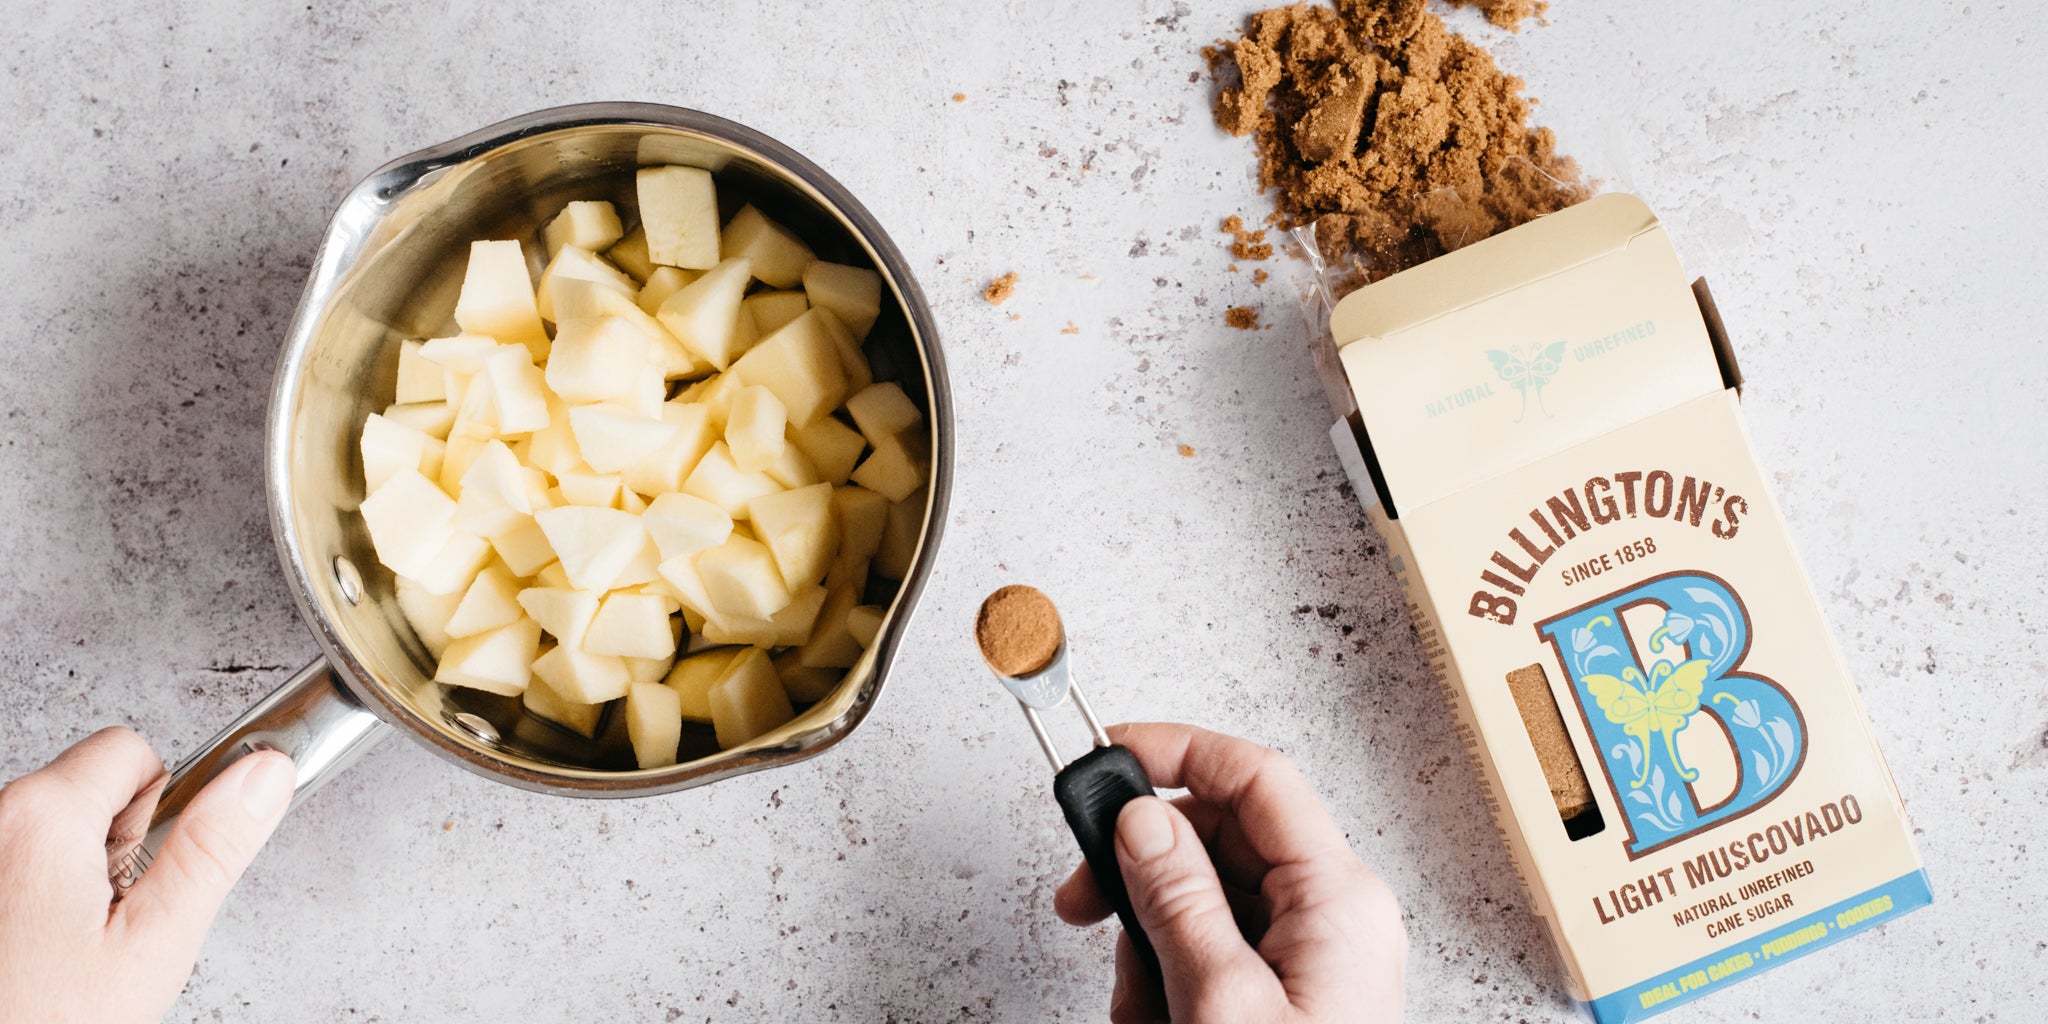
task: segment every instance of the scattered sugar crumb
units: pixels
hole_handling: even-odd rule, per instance
[[[1061,334],[1078,335],[1080,330],[1073,321],[1069,320],[1065,328],[1062,329]]]
[[[1239,273],[1239,267],[1234,263],[1227,265],[1227,270],[1232,273]]]
[[[1247,229],[1241,216],[1233,214],[1222,222],[1222,230],[1234,238],[1229,250],[1235,258],[1242,260],[1263,261],[1273,256],[1273,245],[1265,240],[1266,229]]]
[[[444,831],[452,831],[454,824],[452,820],[444,821],[443,828]]]
[[[1247,306],[1235,306],[1227,309],[1225,319],[1227,326],[1242,330],[1252,330],[1259,329],[1258,313],[1256,308]]]
[[[1262,284],[1268,280],[1270,276],[1266,270],[1262,269],[1255,269],[1253,276],[1253,282],[1256,284]]]
[[[1184,458],[1192,458],[1196,456],[1196,451],[1192,446],[1185,444],[1178,445],[1178,454]]]
[[[1014,294],[1018,278],[1016,271],[1010,271],[990,282],[981,293],[986,302],[992,305],[998,305],[1004,302]]]
[[[1021,315],[1016,313],[1009,314],[1009,319],[1013,321],[1021,320]]]
[[[1092,281],[1097,279],[1095,274],[1084,274],[1078,276],[1078,280]]]
[[[967,98],[966,94],[958,92],[952,95],[952,101],[956,103],[964,103]]]

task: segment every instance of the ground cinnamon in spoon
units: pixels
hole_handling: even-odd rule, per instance
[[[1062,625],[1056,608],[1046,595],[1034,588],[1022,585],[1009,585],[996,590],[982,604],[976,620],[975,635],[982,654],[992,669],[1005,676],[1027,676],[1042,670],[1054,660],[1063,637]]]
[[[1331,265],[1352,269],[1350,287],[1362,285],[1587,198],[1592,192],[1574,161],[1557,153],[1553,132],[1528,124],[1534,101],[1524,96],[1522,79],[1502,71],[1487,51],[1450,30],[1423,0],[1335,0],[1333,7],[1298,3],[1253,14],[1242,37],[1203,51],[1222,84],[1213,113],[1220,128],[1256,139],[1261,189],[1274,192],[1278,228],[1314,225],[1317,244]],[[1536,0],[1453,0],[1453,5],[1475,7],[1494,25],[1512,29],[1547,6]]]

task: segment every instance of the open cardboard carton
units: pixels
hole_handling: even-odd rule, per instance
[[[1320,365],[1340,417],[1331,434],[1407,591],[1413,615],[1525,887],[1557,946],[1573,993],[1599,1022],[1635,1021],[1929,903],[1932,896],[1893,781],[1753,453],[1738,402],[1739,373],[1703,281],[1688,285],[1668,236],[1636,197],[1609,193],[1380,281],[1337,303]],[[1536,679],[1537,709],[1514,694],[1509,678]],[[1561,724],[1550,744],[1524,723]]]

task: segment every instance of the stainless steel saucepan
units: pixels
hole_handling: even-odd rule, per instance
[[[879,694],[931,565],[948,504],[953,430],[948,384],[933,318],[904,260],[874,219],[844,188],[803,156],[747,127],[693,110],[641,103],[601,103],[549,109],[506,121],[384,165],[349,193],[333,218],[286,340],[268,411],[266,490],[277,549],[299,611],[322,654],[169,773],[149,820],[117,825],[109,870],[122,891],[146,869],[176,816],[205,783],[251,750],[281,749],[298,765],[296,801],[395,731],[471,771],[532,791],[583,797],[630,797],[663,793],[803,760],[836,743],[858,726]],[[720,752],[707,729],[686,732],[680,765],[638,771],[618,722],[591,741],[522,714],[518,700],[431,683],[433,661],[400,615],[391,576],[377,561],[356,509],[363,497],[357,439],[364,419],[392,401],[399,340],[448,334],[470,242],[478,238],[537,240],[540,228],[570,199],[607,198],[630,211],[638,166],[691,164],[714,172],[725,216],[747,201],[798,233],[825,259],[875,267],[886,285],[884,310],[865,345],[877,379],[896,380],[929,413],[932,466],[922,537],[905,581],[872,583],[866,600],[892,608],[877,639],[837,691],[786,726],[746,746]]]

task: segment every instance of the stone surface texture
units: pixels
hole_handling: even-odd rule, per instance
[[[1263,286],[1229,269],[1221,218],[1264,215],[1247,145],[1215,130],[1196,48],[1232,30],[1249,7],[1173,3],[755,4],[21,3],[7,4],[0,246],[0,562],[0,779],[26,772],[100,724],[131,724],[175,760],[314,654],[276,565],[259,484],[262,419],[276,352],[328,214],[344,190],[384,160],[530,109],[593,99],[646,99],[702,108],[754,125],[805,152],[860,195],[905,251],[941,323],[959,405],[958,481],[940,567],[879,710],[847,744],[807,764],[657,799],[594,803],[532,795],[462,772],[402,739],[385,745],[294,813],[226,905],[172,1021],[1062,1021],[1105,1017],[1113,935],[1059,925],[1049,896],[1077,859],[1031,738],[967,637],[977,599],[1002,582],[1032,581],[1059,600],[1098,706],[1113,718],[1187,719],[1280,746],[1299,760],[1365,857],[1401,894],[1413,943],[1407,1014],[1414,1021],[1567,1021],[1572,1012],[1435,692],[1383,555],[1325,440],[1326,414],[1303,342],[1302,264],[1276,259]],[[1672,1013],[1667,1020],[2038,1020],[2047,987],[2048,720],[2040,553],[2048,546],[2048,293],[2038,272],[2048,216],[2039,26],[2029,5],[1976,2],[1659,5],[1559,0],[1549,25],[1510,35],[1454,14],[1529,83],[1572,152],[1661,211],[1690,270],[1710,278],[1746,370],[1748,420],[1910,809],[1938,896],[1936,906]],[[981,287],[1014,269],[1016,297],[992,308]],[[1267,330],[1226,328],[1231,305],[1256,305]]]

